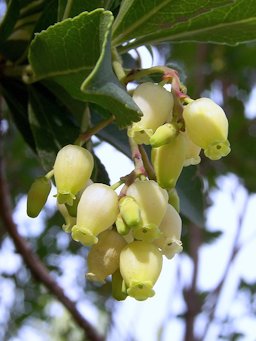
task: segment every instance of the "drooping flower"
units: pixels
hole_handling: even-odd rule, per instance
[[[85,189],[82,195],[78,204],[77,211],[77,220],[76,224],[72,229],[72,238],[75,240],[80,242],[85,245],[91,245],[97,243],[98,239],[98,234],[111,227],[116,220],[118,215],[118,197],[114,190],[109,186],[99,183],[94,183]]]
[[[228,120],[222,108],[209,98],[200,98],[191,102],[184,107],[183,114],[187,132],[189,137],[195,144],[204,149],[204,152],[207,157],[213,160],[217,160],[226,155],[230,152],[230,145],[227,139],[228,135]]]
[[[83,188],[84,188],[92,173],[94,163],[92,154],[84,148],[76,145],[67,145],[60,150],[57,155],[54,166],[54,176],[56,184],[57,190],[57,199],[59,204],[65,204],[72,205],[77,193]]]
[[[156,179],[160,186],[167,189],[174,188],[183,168],[185,157],[186,144],[185,143],[184,137],[182,134],[178,134],[175,138],[170,141],[169,143],[157,148],[152,148],[151,157],[153,165],[156,175]]]
[[[154,244],[161,249],[163,254],[169,259],[173,258],[176,253],[180,253],[182,250],[182,244],[180,240],[181,236],[182,222],[180,217],[175,208],[168,204],[168,206],[164,217],[159,227],[161,234],[159,238],[154,241]]]
[[[158,127],[165,123],[166,121],[170,121],[172,117],[173,103],[174,103],[172,94],[161,86],[150,82],[146,82],[138,86],[135,90],[133,94],[133,99],[138,106],[142,110],[143,115],[140,121],[133,123],[131,127],[128,130],[128,135],[134,139],[137,144],[150,144],[150,138]]]
[[[123,278],[127,287],[127,292],[129,296],[133,297],[138,300],[144,300],[150,297],[154,296],[155,292],[154,293],[153,287],[157,280],[160,274],[162,267],[162,257],[161,253],[155,245],[142,241],[135,241],[125,246],[121,252],[120,257],[120,271]]]
[[[88,271],[86,275],[88,279],[93,281],[104,282],[106,277],[114,273],[119,267],[119,261],[121,250],[125,247],[126,243],[122,236],[114,230],[108,230],[101,233],[98,238],[98,243],[92,246],[88,254],[87,263],[88,267]]]
[[[164,216],[167,206],[168,200],[168,196],[167,191],[161,188],[155,181],[151,180],[136,180],[133,184],[129,186],[127,191],[127,195],[133,197],[138,205],[140,209],[141,217],[141,225],[133,229],[133,234],[136,239],[147,241],[151,241],[155,239],[159,234],[159,230],[158,228]]]

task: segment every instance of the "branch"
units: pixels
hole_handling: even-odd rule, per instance
[[[206,325],[201,338],[199,339],[204,340],[206,337],[211,324],[216,318],[216,309],[218,305],[221,292],[224,285],[228,276],[231,266],[233,263],[237,255],[241,249],[241,245],[239,245],[239,242],[243,224],[244,218],[245,217],[248,206],[248,204],[250,197],[248,194],[244,202],[243,207],[240,212],[238,219],[237,227],[230,255],[222,276],[222,277],[218,284],[215,288],[210,294],[207,298],[210,302],[212,301],[213,302],[210,310],[208,316],[208,323]]]
[[[3,156],[3,150],[1,128],[2,120],[0,116],[0,199],[0,216],[5,227],[8,233],[12,239],[18,252],[21,254],[24,262],[30,270],[35,279],[43,284],[49,291],[52,294],[63,304],[73,317],[76,322],[83,330],[90,341],[102,341],[103,337],[99,336],[95,329],[81,314],[78,310],[74,301],[70,300],[66,295],[64,291],[50,275],[48,270],[38,257],[32,250],[30,246],[24,238],[19,235],[16,224],[14,222],[12,216],[12,212],[9,189],[5,179],[5,170]]]
[[[188,228],[189,240],[189,253],[193,262],[194,269],[193,274],[191,285],[188,289],[183,290],[184,297],[187,307],[187,311],[185,315],[185,326],[186,324],[185,330],[184,341],[192,341],[196,340],[195,332],[194,328],[194,324],[196,316],[200,313],[202,306],[198,296],[197,289],[198,270],[199,260],[199,249],[203,242],[202,237],[202,229],[195,225],[191,223]]]

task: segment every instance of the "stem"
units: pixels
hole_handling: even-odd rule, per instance
[[[144,166],[142,157],[138,144],[136,144],[132,138],[129,138],[130,147],[131,147],[132,158],[134,162],[135,166],[135,173],[137,176],[143,175],[147,176],[147,174]]]
[[[121,180],[119,181],[114,184],[110,186],[113,190],[115,190],[123,184],[124,182],[125,181]]]
[[[190,224],[188,231],[189,249],[189,253],[192,259],[194,268],[192,280],[191,285],[188,289],[184,289],[184,296],[187,307],[187,311],[185,317],[185,332],[184,341],[192,341],[196,340],[195,332],[194,328],[195,320],[196,316],[200,313],[201,309],[201,303],[198,296],[197,291],[198,268],[199,264],[199,249],[202,244],[203,239],[202,238],[202,230],[197,226],[193,224]]]
[[[48,180],[52,178],[51,177],[54,175],[54,171],[52,168],[52,170],[48,172],[45,176]]]
[[[115,118],[116,117],[112,116],[110,118],[103,120],[91,128],[89,129],[84,133],[80,134],[80,136],[76,139],[77,140],[73,143],[81,146],[86,142],[94,135],[99,131],[101,130],[113,122]]]
[[[63,20],[67,19],[70,15],[73,4],[73,1],[75,0],[67,0],[67,2],[63,16],[62,20]]]
[[[139,151],[140,151],[143,163],[144,166],[147,174],[149,178],[149,179],[153,180],[157,179],[156,178],[155,172],[150,161],[143,145],[139,145]]]
[[[36,254],[34,254],[30,246],[24,238],[19,235],[16,224],[14,222],[12,216],[12,210],[9,189],[6,181],[4,160],[3,155],[3,147],[1,129],[2,117],[0,109],[0,198],[1,196],[0,205],[0,217],[10,237],[13,241],[17,250],[21,255],[24,262],[27,266],[36,280],[43,284],[49,291],[52,294],[62,303],[72,316],[75,321],[82,329],[89,340],[94,341],[103,341],[103,337],[99,336],[95,329],[82,315],[76,307],[76,303],[67,296],[64,291],[51,276],[48,270]]]

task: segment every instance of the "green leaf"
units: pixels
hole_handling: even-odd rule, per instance
[[[177,185],[177,189],[180,199],[181,213],[185,216],[191,221],[198,226],[203,227],[205,222],[204,213],[205,204],[204,206],[203,186],[202,181],[199,176],[197,172],[198,168],[194,166],[190,166],[184,168],[178,181]]]
[[[131,152],[129,146],[129,141],[128,139],[126,130],[122,130],[117,127],[116,125],[112,124],[106,127],[98,132],[96,135],[98,138],[108,143],[121,152],[129,158],[131,158]],[[101,120],[102,111],[101,108],[93,104],[94,105],[90,105],[91,119],[92,124],[94,125],[98,124]]]
[[[104,7],[104,0],[75,0],[77,1],[72,1],[71,6],[69,9],[68,17],[72,18],[85,11],[89,12],[97,8]],[[68,0],[59,0],[58,3],[59,3],[58,8],[58,21],[61,21],[63,18],[67,4],[67,3],[71,2]]]
[[[81,101],[87,101],[97,103],[110,112],[115,115],[118,126],[125,126],[129,124],[133,121],[139,120],[140,112],[138,108],[114,74],[112,69],[110,31],[113,19],[111,12],[98,9],[90,13],[85,12],[74,18],[65,20],[50,27],[37,35],[31,45],[29,54],[29,58],[34,76],[34,80],[48,78],[58,83],[74,98]]]
[[[35,139],[37,152],[46,171],[48,171],[52,169],[57,153],[63,146],[74,142],[79,133],[79,129],[72,120],[72,119],[67,110],[64,106],[59,104],[49,91],[41,85],[37,84],[29,88],[30,101],[29,112],[30,125]]]
[[[233,44],[250,41],[256,39],[256,8],[254,0],[222,1],[207,1],[199,0],[192,2],[188,2],[185,0],[176,1],[168,0],[149,1],[145,4],[142,0],[138,1],[131,1],[125,0],[113,28],[113,41],[114,45],[119,45],[125,42],[129,42],[123,49],[127,50],[144,44],[165,41],[192,41],[213,42]]]

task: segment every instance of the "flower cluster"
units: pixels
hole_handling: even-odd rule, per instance
[[[194,101],[185,96],[180,102],[177,110],[177,94],[166,90],[162,85],[147,82],[140,85],[134,91],[133,98],[143,114],[140,121],[132,124],[127,130],[135,162],[135,170],[130,174],[122,178],[117,184],[110,186],[100,183],[94,183],[90,180],[94,166],[93,155],[86,149],[77,145],[68,145],[61,149],[57,155],[53,170],[44,177],[36,179],[28,193],[27,212],[30,217],[38,216],[46,201],[51,187],[49,178],[54,176],[57,190],[56,196],[58,208],[65,220],[63,228],[76,241],[90,248],[87,260],[87,279],[104,283],[108,277],[112,276],[112,292],[115,299],[122,300],[129,296],[139,300],[144,300],[154,295],[154,286],[161,272],[163,257],[170,259],[182,250],[181,234],[182,224],[179,212],[179,200],[175,187],[184,166],[199,164],[200,160],[200,152],[202,148],[206,156],[215,161],[228,154],[230,150],[227,138],[228,124],[224,111],[210,99],[201,98]],[[152,145],[151,158],[153,173],[148,171],[139,148],[143,144]],[[119,195],[115,190],[122,185]]]

